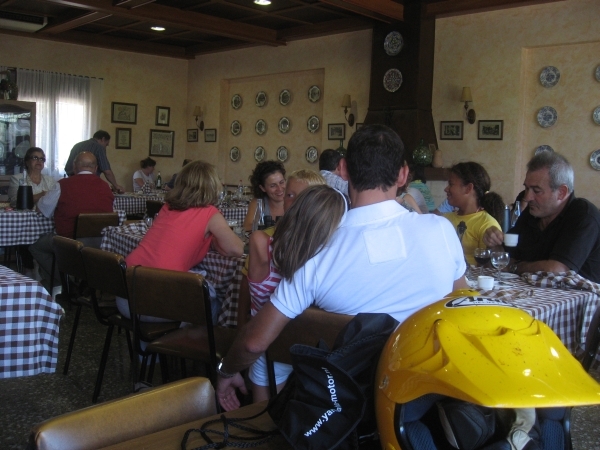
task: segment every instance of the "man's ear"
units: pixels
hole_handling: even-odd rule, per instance
[[[558,200],[562,201],[568,198],[570,194],[568,189],[566,185],[562,185],[557,188],[558,195]]]
[[[409,172],[409,168],[407,164],[405,164],[400,168],[396,184],[398,186],[396,187],[401,187],[405,185],[408,177]]]
[[[349,177],[347,167],[347,163],[345,158],[341,158],[338,164],[339,175],[343,180],[348,181]]]

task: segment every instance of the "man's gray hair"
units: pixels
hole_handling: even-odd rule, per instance
[[[543,169],[548,169],[550,181],[550,187],[553,191],[557,189],[562,185],[566,185],[570,194],[574,189],[574,172],[572,166],[565,157],[557,153],[548,151],[544,151],[539,154],[534,156],[527,164],[527,172],[534,172]]]

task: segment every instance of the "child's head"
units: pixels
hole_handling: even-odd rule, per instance
[[[294,202],[297,196],[309,186],[320,185],[325,185],[326,182],[322,175],[312,170],[306,169],[301,169],[293,172],[288,176],[284,200],[284,212],[288,210]]]

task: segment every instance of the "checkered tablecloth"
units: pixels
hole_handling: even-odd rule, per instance
[[[212,284],[221,303],[221,311],[217,322],[218,326],[236,327],[237,323],[238,301],[242,276],[242,270],[246,257],[229,257],[210,251],[198,266],[194,267],[191,271],[206,273],[206,279]],[[103,237],[101,245],[101,249],[121,254],[126,256],[139,244],[148,229],[144,222],[136,222],[118,227],[107,227],[103,232]]]
[[[164,196],[143,195],[133,194],[121,194],[119,195],[115,195],[113,206],[114,210],[123,210],[127,214],[144,214],[146,211],[146,200],[152,200],[164,202]]]
[[[225,218],[227,220],[237,220],[241,226],[247,214],[248,206],[247,206],[235,207],[219,207],[219,210]]]
[[[9,211],[0,211],[0,247],[22,245],[27,245],[35,243],[40,236],[54,230],[54,220],[47,218],[40,213],[32,211],[19,211],[15,210]]]
[[[582,353],[590,324],[595,311],[600,304],[600,297],[594,292],[569,289],[545,288],[533,286],[520,278],[504,279],[497,286],[494,292],[505,290],[510,292],[517,291],[524,294],[505,299],[510,303],[526,311],[535,318],[544,322],[554,331],[571,353],[578,356]],[[485,274],[490,275],[497,272],[486,269]],[[598,354],[595,359],[599,360]]]
[[[34,375],[40,373],[55,373],[58,354],[59,330],[59,322],[62,312],[62,308],[54,302],[40,283],[0,265],[0,378],[4,378]]]

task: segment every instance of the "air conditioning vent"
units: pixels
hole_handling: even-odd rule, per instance
[[[26,14],[16,13],[4,11],[0,11],[0,28],[18,31],[29,32],[34,32],[39,30],[47,24],[47,17],[34,16]]]

